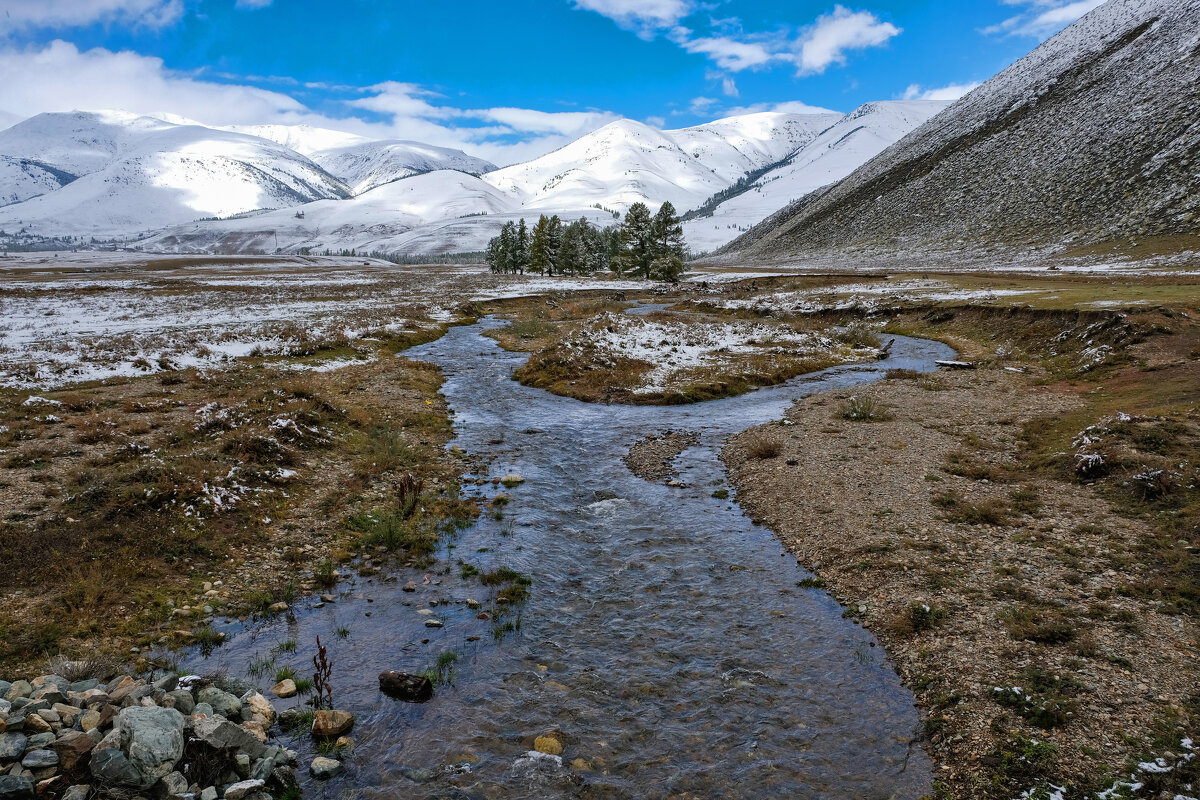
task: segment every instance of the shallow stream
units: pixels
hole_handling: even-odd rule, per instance
[[[824,592],[796,585],[807,576],[769,531],[751,524],[734,502],[711,497],[725,482],[718,454],[727,435],[782,416],[791,403],[807,394],[877,380],[889,367],[929,371],[954,352],[941,343],[898,337],[886,361],[832,369],[734,398],[681,407],[636,407],[587,404],[519,385],[509,377],[527,355],[505,352],[481,332],[502,322],[485,320],[404,354],[439,365],[446,378],[443,392],[456,417],[457,447],[489,461],[491,477],[515,471],[527,480],[513,489],[482,487],[489,497],[503,490],[512,498],[499,520],[489,514],[453,539],[430,570],[392,569],[341,583],[339,600],[315,609],[312,597],[290,616],[247,627],[229,626],[230,640],[207,660],[194,656],[190,669],[244,672],[251,661],[269,659],[310,675],[315,636],[320,635],[333,661],[334,705],[355,712],[358,747],[343,775],[324,785],[306,779],[306,796],[510,798],[916,798],[930,791],[930,761],[915,741],[919,713],[871,634],[843,617],[843,609]],[[700,441],[676,460],[684,489],[652,484],[632,475],[621,460],[634,441],[668,429],[697,431]],[[494,610],[495,591],[462,574],[461,560],[483,572],[506,566],[532,577],[528,601],[502,619],[520,627],[506,634],[465,602],[471,598]],[[448,650],[457,654],[450,679],[426,705],[399,703],[378,693],[376,677],[384,669],[423,672]],[[534,738],[551,732],[566,746],[561,757],[532,753]],[[294,654],[275,650],[286,639],[299,643]],[[273,681],[273,669],[259,679],[266,689]],[[419,584],[415,593],[401,590],[409,579]],[[444,627],[425,627],[432,616]]]

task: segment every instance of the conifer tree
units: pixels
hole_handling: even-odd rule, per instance
[[[620,232],[622,242],[621,265],[620,273],[626,272],[637,277],[648,278],[653,257],[652,220],[648,207],[640,202],[632,205],[626,213]]]
[[[541,215],[538,221],[534,226],[530,244],[530,271],[544,275],[551,272],[552,264],[550,255],[549,220],[545,215]]]
[[[547,247],[549,263],[549,274],[553,275],[561,272],[559,264],[559,251],[561,247],[563,226],[560,219],[557,215],[553,215],[548,221],[547,228]]]
[[[677,281],[684,268],[684,247],[683,228],[680,218],[676,215],[674,206],[668,201],[663,203],[651,223],[652,259],[649,275],[653,279],[673,282]]]
[[[529,266],[530,260],[530,236],[524,218],[521,218],[517,224],[512,262],[515,271],[523,275]]]

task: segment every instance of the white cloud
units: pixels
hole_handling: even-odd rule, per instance
[[[716,105],[718,101],[716,99],[702,96],[693,98],[689,105],[688,110],[693,114],[700,116],[707,114],[712,107]]]
[[[765,43],[757,42],[739,41],[729,37],[709,37],[694,39],[683,39],[677,42],[689,53],[701,53],[709,57],[722,69],[737,72],[745,69],[761,67],[773,60],[775,56]]]
[[[575,8],[596,12],[611,19],[624,28],[636,31],[644,38],[652,38],[656,30],[673,27],[695,10],[692,0],[575,0]]]
[[[725,95],[729,97],[738,97],[740,93],[736,84],[732,77],[727,76],[722,79],[722,90]]]
[[[1027,6],[1025,10],[994,25],[984,28],[982,32],[989,35],[1028,36],[1042,39],[1047,38],[1102,4],[1105,0],[1076,0],[1069,2],[1062,0],[1005,0],[1006,4],[1013,5]]]
[[[0,9],[0,31],[27,28],[54,28],[86,25],[97,22],[122,22],[156,28],[175,22],[183,15],[183,0],[5,0]]]
[[[239,9],[254,10],[268,7],[272,4],[273,0],[236,0],[235,7]]]
[[[918,99],[923,100],[954,101],[958,99],[979,86],[979,81],[966,84],[951,84],[943,87],[933,88],[925,88],[918,84],[911,84],[903,94],[903,99],[908,100]]]
[[[890,23],[881,21],[872,13],[865,11],[854,12],[838,4],[832,13],[821,16],[797,41],[798,47],[795,60],[801,74],[822,73],[831,63],[845,64],[846,51],[879,46],[901,33],[900,29]]]
[[[747,114],[766,112],[774,112],[796,114],[842,114],[840,112],[821,107],[812,106],[799,101],[788,101],[779,103],[761,103],[735,107],[725,109],[723,113],[726,116],[735,116]]]
[[[160,59],[127,51],[115,52],[100,48],[81,52],[73,43],[57,40],[39,48],[19,49],[0,45],[0,74],[9,78],[0,82],[0,123],[11,113],[21,119],[48,111],[118,109],[145,114],[166,112],[212,125],[277,123],[309,125],[340,130],[376,138],[403,138],[456,148],[505,164],[539,156],[620,117],[605,111],[550,112],[517,108],[462,108],[440,104],[441,96],[413,83],[389,82],[369,87],[349,87],[344,118],[316,112],[288,94],[239,83],[215,82],[197,75],[168,70]]]

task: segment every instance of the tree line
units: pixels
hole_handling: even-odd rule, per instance
[[[665,201],[654,216],[645,204],[639,202],[630,207],[620,225],[604,228],[594,227],[583,218],[565,225],[557,215],[540,217],[530,231],[524,219],[504,223],[499,235],[490,240],[486,252],[486,260],[492,272],[499,274],[581,275],[604,271],[646,279],[676,282],[684,269],[684,244],[682,224],[672,204]]]

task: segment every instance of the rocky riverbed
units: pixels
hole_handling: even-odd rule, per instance
[[[0,800],[28,800],[32,798],[152,797],[197,800],[262,800],[300,796],[294,772],[298,754],[274,740],[281,719],[272,703],[252,684],[228,675],[183,677],[161,670],[141,675],[124,674],[104,680],[80,677],[79,662],[62,662],[61,674],[46,674],[28,680],[0,681]],[[316,712],[310,723],[310,715],[293,709],[285,712],[282,722],[294,728],[311,724],[314,732],[331,739],[349,730],[354,718],[346,712]],[[327,777],[341,770],[339,759],[320,757],[309,767],[315,777]],[[353,748],[346,739],[329,751],[335,755]]]

